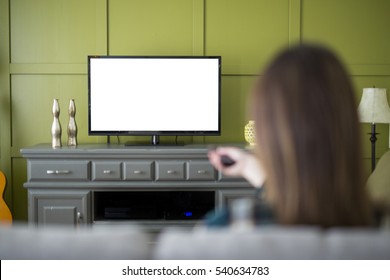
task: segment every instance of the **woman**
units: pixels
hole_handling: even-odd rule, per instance
[[[253,91],[251,112],[255,123],[256,139],[257,143],[255,155],[235,148],[220,148],[209,153],[210,162],[219,170],[227,175],[244,177],[253,185],[259,187],[266,184],[265,198],[277,223],[288,225],[317,225],[322,227],[345,226],[363,226],[371,224],[371,213],[368,195],[366,191],[362,175],[361,148],[359,125],[353,89],[347,73],[338,58],[328,50],[320,46],[308,45],[301,45],[285,51],[278,55],[257,81]],[[221,155],[227,155],[236,162],[232,167],[224,167],[220,160]]]

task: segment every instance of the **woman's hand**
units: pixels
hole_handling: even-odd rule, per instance
[[[215,150],[209,151],[208,155],[210,162],[215,168],[223,173],[228,176],[243,177],[254,186],[258,187],[262,186],[265,180],[265,174],[260,164],[257,159],[254,155],[248,153],[241,149],[233,147],[220,147]],[[221,155],[226,155],[236,162],[233,165],[228,167],[223,166],[221,162]]]

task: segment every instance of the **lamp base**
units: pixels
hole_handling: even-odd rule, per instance
[[[376,133],[376,125],[377,124],[373,123],[371,125],[371,131],[370,135],[371,135],[370,139],[371,143],[371,165],[372,173],[375,169],[376,163],[376,151],[375,147],[377,138],[376,135],[379,133]]]

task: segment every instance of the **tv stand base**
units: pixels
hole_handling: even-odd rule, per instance
[[[75,148],[64,147],[52,150],[50,143],[22,149],[21,154],[27,159],[28,179],[24,186],[28,191],[28,213],[29,223],[40,226],[48,224],[67,224],[73,226],[92,226],[104,224],[136,224],[147,231],[157,231],[173,225],[185,228],[191,227],[201,220],[206,212],[227,206],[232,199],[255,195],[255,190],[243,179],[223,176],[210,165],[207,156],[208,146],[191,145],[179,147],[145,148],[138,146],[127,147],[117,144],[106,145],[102,144],[79,145]]]

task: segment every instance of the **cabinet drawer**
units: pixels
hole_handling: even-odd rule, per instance
[[[132,162],[125,162],[124,165],[124,179],[127,180],[152,180],[153,178],[152,173],[153,175],[153,166],[154,166],[152,161],[136,161]]]
[[[97,180],[95,181],[104,180],[121,180],[121,162],[93,162],[92,165],[92,180]]]
[[[222,181],[240,181],[245,180],[241,177],[233,177],[225,175],[221,172],[219,172],[219,180]]]
[[[56,161],[48,161],[30,161],[28,164],[28,178],[30,181],[37,180],[78,180],[85,181],[89,180],[89,161],[70,160]]]
[[[192,161],[188,163],[188,179],[191,180],[214,180],[215,178],[215,171],[211,164],[207,161],[206,160],[202,161]]]
[[[184,180],[185,178],[185,162],[181,161],[159,161],[157,162],[156,163],[156,179],[157,181],[162,180],[160,181],[179,180]]]

